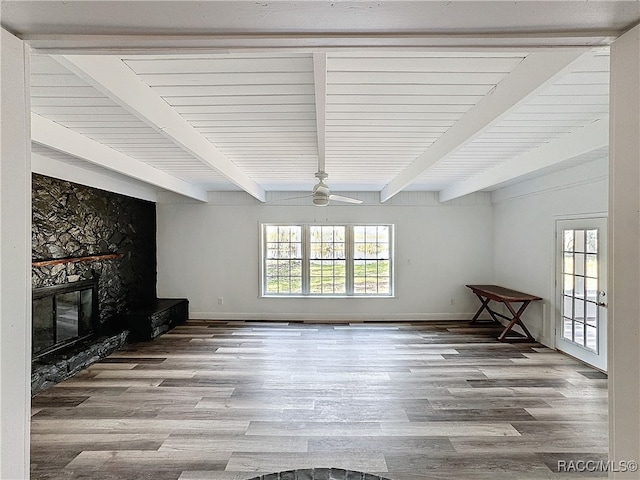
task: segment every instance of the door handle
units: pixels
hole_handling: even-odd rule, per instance
[[[607,303],[603,301],[598,301],[597,304],[598,306],[603,307],[607,307]],[[606,293],[604,290],[600,290],[602,291],[599,291],[599,296],[602,297],[606,297]]]

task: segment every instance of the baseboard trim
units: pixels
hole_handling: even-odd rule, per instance
[[[226,312],[190,312],[190,319],[215,320],[239,320],[262,321],[306,321],[346,323],[351,322],[373,322],[436,321],[471,320],[473,317],[473,313],[452,313],[398,314],[329,314],[307,313],[248,313]]]

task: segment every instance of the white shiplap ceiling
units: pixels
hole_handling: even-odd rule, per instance
[[[545,48],[473,47],[453,44],[446,48],[356,48],[331,45],[327,48],[210,49],[153,49],[141,53],[139,45],[125,52],[130,37],[85,37],[86,45],[102,45],[110,39],[116,47],[108,50],[68,50],[79,38],[60,36],[53,11],[48,32],[36,22],[37,15],[21,21],[19,3],[6,2],[10,27],[22,35],[33,44],[31,76],[34,145],[41,158],[54,149],[56,161],[91,165],[93,169],[109,169],[159,188],[203,200],[209,190],[244,190],[263,201],[267,191],[310,191],[319,162],[324,163],[333,191],[380,191],[383,201],[403,190],[439,191],[443,200],[490,188],[606,154],[608,113],[608,48],[572,44]],[[592,2],[541,2],[555,7],[558,18],[572,19],[561,6],[594,14],[589,17],[575,16],[574,27],[588,21],[605,33],[594,34],[593,41],[607,44],[621,28],[640,18],[637,2],[612,2],[594,11]],[[396,3],[396,23],[403,14],[408,26],[413,24],[408,14],[426,6],[421,2],[377,2],[386,6]],[[504,2],[464,2],[470,15],[479,5],[514,7]],[[103,30],[110,35],[117,35],[113,16],[105,16]],[[548,13],[526,18],[528,22],[550,22]],[[566,44],[583,42],[586,32],[577,31]],[[478,22],[498,21],[501,15],[483,13]],[[216,2],[223,14],[234,11],[229,2]],[[505,26],[516,32],[520,16]],[[237,2],[235,8],[254,10],[245,2]],[[502,37],[482,34],[494,44]],[[326,8],[317,2],[310,2],[309,8]],[[276,2],[270,5],[282,8],[287,2]],[[353,2],[337,2],[340,9]],[[442,9],[441,2],[425,2]],[[560,34],[548,31],[547,40]],[[519,2],[530,7],[539,2]],[[457,34],[469,32],[460,27]]]

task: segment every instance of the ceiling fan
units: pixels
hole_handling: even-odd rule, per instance
[[[332,201],[356,204],[360,204],[364,201],[354,198],[332,194],[328,186],[325,181],[329,175],[325,172],[325,153],[326,127],[325,123],[326,113],[326,87],[327,65],[327,57],[326,53],[313,53],[314,76],[316,111],[316,127],[318,151],[318,170],[315,175],[319,182],[312,189],[313,204],[317,206],[326,206]]]
[[[327,206],[330,201],[344,202],[347,203],[359,204],[363,203],[363,200],[345,196],[332,194],[328,186],[325,182],[325,180],[329,175],[325,171],[320,170],[314,174],[318,181],[318,183],[312,189],[313,204],[317,206]]]

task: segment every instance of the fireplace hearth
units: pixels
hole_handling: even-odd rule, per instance
[[[32,357],[36,359],[63,348],[71,346],[94,335],[96,330],[98,320],[98,277],[89,279],[52,286],[33,289],[32,326],[33,330],[32,345]]]

